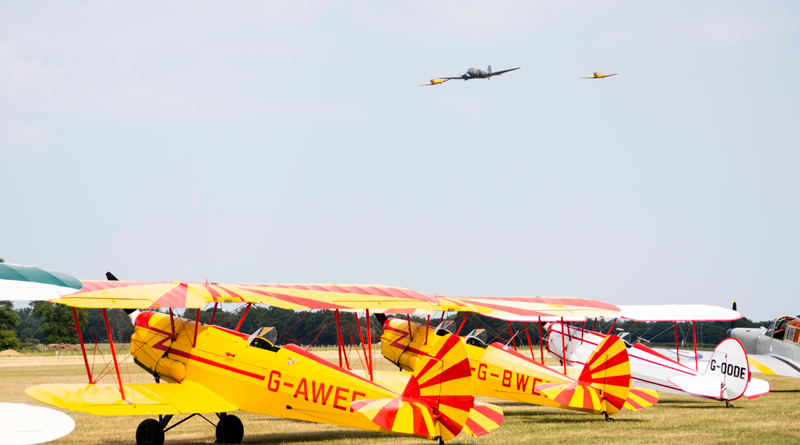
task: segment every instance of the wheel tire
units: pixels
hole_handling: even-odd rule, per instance
[[[242,421],[234,415],[227,415],[219,419],[216,429],[216,438],[218,443],[223,444],[238,444],[242,442],[244,433]]]
[[[137,445],[164,445],[164,431],[159,421],[152,419],[146,419],[139,424],[136,433],[136,441]]]

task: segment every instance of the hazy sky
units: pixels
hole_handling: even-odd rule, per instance
[[[735,297],[744,315],[759,320],[799,313],[800,185],[800,2],[640,2],[212,2],[4,2],[0,3],[0,178],[5,188],[0,214],[0,256],[13,263],[31,264],[88,279],[101,279],[108,269],[124,280],[378,283],[449,295],[571,295],[621,304],[700,303],[728,306]],[[416,87],[434,77],[460,75],[469,68],[491,65],[493,69],[523,68],[492,79]],[[620,74],[605,80],[579,80],[595,71]]]

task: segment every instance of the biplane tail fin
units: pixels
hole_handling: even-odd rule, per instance
[[[558,403],[567,407],[579,410],[600,413],[614,414],[623,408],[629,397],[631,377],[629,360],[624,343],[617,337],[612,335],[604,338],[590,356],[577,381],[542,384],[536,385],[536,390]]]
[[[620,338],[614,335],[609,335],[604,338],[591,354],[578,378],[578,382],[588,385],[600,391],[602,395],[605,411],[609,414],[615,413],[622,409],[628,398],[631,386],[630,363],[625,344]]]
[[[750,381],[750,373],[748,360],[746,352],[741,344],[737,339],[729,337],[718,344],[708,363],[707,367],[702,376],[671,377],[669,381],[688,393],[725,400],[735,400],[744,395]]]
[[[401,396],[396,398],[362,400],[353,402],[350,407],[364,414],[378,425],[393,432],[432,437],[440,437],[444,440],[449,440],[457,436],[465,427],[474,434],[484,434],[502,424],[502,414],[498,408],[483,404],[475,405],[472,387],[471,371],[465,346],[457,336],[450,334],[433,337],[424,351],[418,351],[413,373]]]

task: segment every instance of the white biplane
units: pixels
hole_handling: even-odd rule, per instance
[[[655,350],[637,342],[627,349],[631,364],[631,377],[634,385],[659,391],[725,401],[727,406],[732,407],[730,402],[743,396],[750,399],[758,397],[770,391],[769,382],[752,378],[746,352],[739,341],[734,338],[728,338],[721,342],[707,361],[701,361],[697,349],[695,321],[731,321],[743,317],[739,312],[719,307],[702,305],[650,305],[646,306],[620,306],[619,318],[638,321],[669,321],[674,323],[676,343],[675,354],[668,350]],[[582,367],[592,351],[608,334],[571,326],[563,323],[548,324],[548,349],[551,354],[577,367]],[[678,343],[678,321],[692,323],[694,351],[680,351]],[[609,335],[613,330],[616,319],[609,330]]]

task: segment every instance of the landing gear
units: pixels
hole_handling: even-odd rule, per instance
[[[147,419],[142,421],[138,427],[136,433],[136,441],[137,445],[164,445],[164,429],[159,421],[154,419]]]
[[[609,416],[607,412],[603,412],[603,413],[605,417],[605,421],[608,422],[614,422],[615,420]]]
[[[440,445],[444,445],[445,442],[444,441],[442,437],[440,435],[438,438],[438,444]]]
[[[729,402],[730,401],[726,399],[725,401],[726,403],[726,408],[734,408],[734,405]]]
[[[223,444],[236,444],[241,443],[244,434],[243,425],[240,419],[233,415],[228,415],[225,413],[221,413],[216,428],[216,438],[218,443]]]

